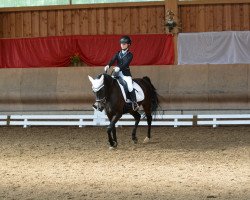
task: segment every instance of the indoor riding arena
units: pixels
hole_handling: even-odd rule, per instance
[[[250,0],[123,0],[59,0],[37,1],[0,1],[0,200],[100,200],[104,199],[139,200],[210,200],[250,200],[250,194]],[[139,84],[144,92],[144,100],[139,102],[140,108],[138,112],[133,110],[131,105],[111,91],[111,86],[118,85],[117,81],[111,78],[112,84],[107,86],[107,77],[113,76],[116,69],[122,73],[122,63],[114,63],[106,74],[104,68],[116,53],[122,61],[124,52],[125,56],[132,53],[133,57],[129,67],[133,78],[150,79],[159,100],[152,99],[152,93],[145,92],[144,86]],[[140,122],[136,131],[135,126],[136,122],[132,115],[125,113],[116,123],[116,117],[121,114],[114,109],[124,101],[123,111],[140,114]],[[148,125],[150,116],[144,109],[146,99],[151,99],[152,122],[150,138]],[[120,43],[123,36],[128,36],[132,42]],[[117,99],[113,107],[111,99],[114,95]],[[91,107],[95,102],[98,106],[97,110]],[[98,110],[103,105],[104,111]],[[119,88],[118,95],[122,96]],[[111,118],[106,117],[113,113]]]

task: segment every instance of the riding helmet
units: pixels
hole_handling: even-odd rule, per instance
[[[123,44],[130,44],[130,46],[132,42],[129,36],[122,36],[120,40],[120,43]]]

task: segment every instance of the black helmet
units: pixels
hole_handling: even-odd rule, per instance
[[[121,45],[122,44],[126,43],[127,44],[131,44],[132,42],[129,36],[122,36],[120,40]]]

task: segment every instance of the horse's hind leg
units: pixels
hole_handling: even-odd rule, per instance
[[[139,141],[138,140],[136,134],[137,128],[140,121],[141,115],[137,112],[133,111],[129,113],[134,117],[135,121],[135,125],[132,132],[132,139],[135,144]]]
[[[144,140],[143,143],[148,143],[151,137],[151,130],[152,118],[151,111],[151,107],[145,104],[143,106],[144,110],[147,120],[148,127],[147,136]]]
[[[145,138],[143,143],[145,143],[149,142],[149,141],[151,137],[151,129],[152,117],[151,113],[146,113],[148,128],[147,137]]]

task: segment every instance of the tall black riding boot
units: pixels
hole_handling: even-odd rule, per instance
[[[137,103],[136,96],[134,88],[131,92],[129,92],[132,103],[132,106],[134,111],[138,111],[139,109],[139,105]]]

